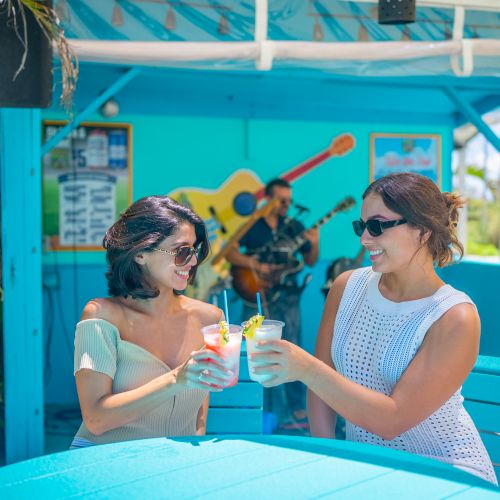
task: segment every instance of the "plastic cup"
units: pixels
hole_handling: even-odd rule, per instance
[[[250,359],[250,354],[251,354],[257,351],[255,347],[256,342],[266,340],[279,340],[282,336],[282,331],[285,324],[284,322],[275,320],[264,320],[260,327],[255,330],[253,338],[251,339],[246,338],[246,342],[248,366],[250,379],[257,382],[264,382],[272,378],[272,375],[260,375],[251,372],[252,368],[266,364],[264,363],[254,361]]]
[[[238,381],[242,335],[243,328],[241,326],[230,324],[228,335],[229,339],[228,343],[224,345],[220,345],[220,324],[214,324],[206,326],[201,329],[207,349],[211,350],[220,355],[223,360],[223,364],[225,368],[232,371],[234,375],[226,385],[220,386],[225,388],[235,386]]]

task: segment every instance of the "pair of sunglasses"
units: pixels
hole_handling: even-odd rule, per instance
[[[388,221],[382,221],[374,219],[367,220],[366,222],[361,219],[357,220],[352,222],[352,223],[355,234],[359,237],[361,237],[365,229],[367,229],[369,234],[374,237],[380,236],[384,231],[386,229],[390,228],[407,223],[407,219],[403,219]]]
[[[177,267],[181,267],[187,264],[195,255],[198,261],[201,250],[201,243],[195,247],[189,246],[182,246],[175,250],[167,250],[160,247],[156,248],[155,250],[174,256],[174,262]]]
[[[293,204],[291,199],[279,198],[278,199],[279,201],[281,206],[285,206]]]

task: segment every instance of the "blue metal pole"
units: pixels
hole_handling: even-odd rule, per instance
[[[448,86],[444,87],[444,92],[457,107],[464,116],[471,121],[478,130],[492,145],[500,153],[500,140],[486,122],[485,123],[480,114],[476,111],[472,105],[461,96],[459,94],[453,87]]]
[[[95,112],[98,108],[121,89],[141,72],[141,68],[135,67],[131,68],[115,82],[98,96],[73,118],[74,119],[56,133],[50,140],[45,143],[41,149],[41,156],[42,158],[83,121],[90,115]]]
[[[0,147],[2,242],[2,264],[4,293],[3,312],[6,462],[11,463],[43,454],[44,447],[42,305],[41,254],[42,249],[41,212],[41,164],[40,160],[41,114],[39,109],[1,109],[0,114]]]

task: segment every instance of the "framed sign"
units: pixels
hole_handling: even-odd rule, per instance
[[[370,182],[389,174],[399,172],[412,172],[427,176],[441,188],[441,136],[436,134],[384,134],[372,133],[370,143]]]
[[[130,205],[132,196],[131,187],[131,125],[114,123],[105,124],[97,123],[82,123],[43,157],[43,229],[45,249],[49,251],[102,250],[102,240],[107,229],[115,222],[120,212]],[[50,140],[66,123],[62,121],[44,121],[43,126],[44,141]]]

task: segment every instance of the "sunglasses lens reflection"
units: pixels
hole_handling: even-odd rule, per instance
[[[178,266],[185,266],[192,258],[195,254],[198,260],[199,258],[201,247],[192,247],[186,246],[178,249],[177,254],[175,258],[175,264]]]
[[[178,251],[178,252],[175,259],[175,264],[178,266],[182,266],[186,264],[192,257],[194,253],[194,249],[191,247],[181,247]]]

